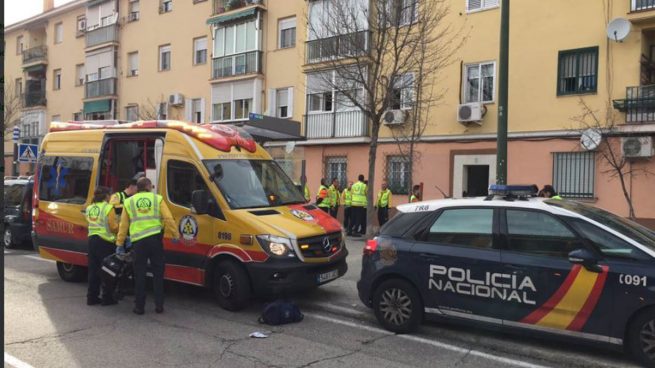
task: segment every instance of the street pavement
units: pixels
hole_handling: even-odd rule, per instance
[[[360,276],[363,240],[349,239],[349,270],[346,276],[313,291],[293,298],[300,306],[306,318],[300,323],[280,326],[260,325],[257,320],[265,301],[255,300],[247,310],[235,313],[222,310],[213,300],[209,292],[198,287],[172,283],[166,283],[166,310],[164,314],[155,314],[151,294],[143,317],[132,314],[132,297],[128,296],[116,306],[86,306],[86,283],[65,283],[58,276],[54,262],[42,259],[30,249],[4,250],[4,315],[5,367],[23,368],[38,367],[304,367],[520,367],[528,368],[559,367],[634,367],[631,361],[620,351],[555,341],[444,322],[425,324],[416,335],[395,335],[380,328],[371,310],[362,305],[357,296],[356,283]],[[259,330],[270,336],[262,339],[250,338],[248,334]]]

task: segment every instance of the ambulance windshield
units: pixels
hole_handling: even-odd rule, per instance
[[[275,161],[269,160],[207,160],[203,162],[211,174],[211,178],[218,186],[223,195],[232,209],[258,208],[305,203],[304,197],[291,180],[278,165]]]

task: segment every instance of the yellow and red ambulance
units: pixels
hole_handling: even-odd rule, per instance
[[[211,288],[223,309],[236,310],[245,307],[251,295],[275,294],[313,288],[342,276],[347,272],[345,237],[338,221],[304,200],[303,195],[267,152],[245,131],[236,127],[221,125],[199,125],[176,121],[142,121],[126,124],[111,122],[72,122],[53,122],[41,145],[33,201],[33,241],[41,256],[57,261],[58,274],[66,281],[80,281],[85,278],[87,262],[87,227],[83,212],[97,186],[107,186],[115,192],[123,189],[136,174],[143,173],[152,180],[155,192],[161,195],[172,213],[182,235],[182,241],[174,243],[168,234],[164,234],[165,279]]]

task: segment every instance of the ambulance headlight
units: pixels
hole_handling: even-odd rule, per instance
[[[295,256],[291,240],[288,238],[280,237],[272,235],[260,235],[256,237],[264,250],[268,253],[273,256],[280,257],[295,257]]]

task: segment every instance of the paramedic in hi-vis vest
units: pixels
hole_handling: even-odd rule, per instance
[[[124,202],[125,200],[133,195],[137,192],[137,188],[136,184],[137,182],[137,178],[130,180],[126,188],[122,191],[113,194],[109,202],[114,208],[118,217],[122,214]]]
[[[326,179],[322,177],[321,182],[316,198],[316,203],[319,208],[328,214],[331,206],[330,199],[328,193],[328,189],[326,185]]]
[[[93,203],[85,209],[85,214],[88,224],[88,282],[87,305],[94,305],[102,303],[102,305],[111,305],[116,303],[113,297],[113,291],[102,287],[102,296],[99,297],[101,286],[101,278],[100,274],[103,260],[108,256],[114,253],[115,248],[114,244],[116,231],[119,227],[117,223],[113,206],[108,203],[109,195],[109,189],[104,187],[97,187],[94,193]]]
[[[145,302],[145,283],[146,269],[149,259],[153,278],[153,286],[155,297],[155,311],[161,314],[164,310],[163,281],[165,264],[164,262],[163,233],[172,234],[173,242],[179,241],[180,235],[174,220],[168,208],[160,195],[152,193],[152,183],[148,178],[143,177],[137,180],[137,193],[124,202],[124,213],[121,217],[117,242],[117,253],[124,253],[123,247],[128,231],[130,235],[135,258],[134,270],[135,276],[135,305],[133,312],[141,316],[144,312]]]
[[[352,185],[352,192],[351,215],[353,219],[353,225],[347,235],[360,236],[366,233],[367,200],[367,185],[364,181],[364,175],[360,174],[356,183]]]
[[[348,187],[344,189],[341,196],[342,198],[342,202],[344,206],[344,219],[343,226],[346,231],[350,231],[352,224],[352,215],[351,211],[352,201],[352,187],[353,183],[349,181]]]
[[[388,187],[387,183],[383,183],[381,187],[381,191],[378,192],[376,204],[378,221],[381,228],[388,220],[389,216],[389,208],[391,203],[392,195],[391,191]]]

